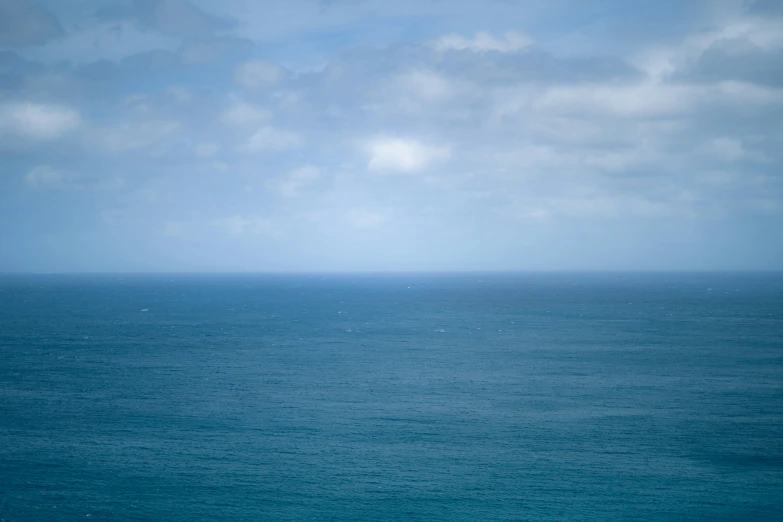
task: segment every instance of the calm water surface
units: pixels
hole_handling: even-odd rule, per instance
[[[5,521],[124,520],[783,520],[783,274],[606,274],[426,275],[382,276],[0,276],[0,519]]]

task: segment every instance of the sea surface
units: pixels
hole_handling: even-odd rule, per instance
[[[176,521],[259,520],[479,521],[484,520],[783,520],[783,273],[549,274],[247,275],[70,275],[0,276],[0,521],[126,520]]]

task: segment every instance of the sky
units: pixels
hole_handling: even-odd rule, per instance
[[[778,0],[450,0],[0,0],[0,272],[237,272],[601,270],[783,270],[783,3]]]

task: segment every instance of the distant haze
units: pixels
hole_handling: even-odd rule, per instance
[[[780,0],[574,1],[268,0],[88,0],[79,2],[4,0],[0,4],[0,272],[204,271],[725,270],[783,269],[783,4]]]

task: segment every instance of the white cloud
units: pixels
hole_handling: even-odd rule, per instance
[[[164,236],[188,239],[203,238],[206,231],[220,236],[238,238],[253,236],[266,236],[277,235],[281,233],[281,229],[275,225],[272,219],[255,215],[244,215],[237,214],[229,216],[211,219],[169,220],[164,222],[160,232]]]
[[[279,231],[270,219],[256,216],[247,216],[236,215],[228,217],[215,219],[209,223],[223,233],[232,236],[255,235],[273,235],[279,233]]]
[[[757,213],[771,215],[779,214],[783,209],[783,203],[780,199],[759,197],[757,198],[750,198],[748,201],[744,202],[749,209]]]
[[[265,108],[254,104],[243,102],[238,102],[228,109],[222,115],[222,120],[226,123],[234,125],[239,125],[258,124],[269,120],[272,116],[271,112]]]
[[[405,72],[393,75],[385,82],[383,87],[372,94],[374,103],[366,105],[366,109],[379,114],[395,115],[404,112],[420,113],[435,105],[444,106],[454,101],[456,95],[465,90],[466,82],[456,80],[435,70],[426,68],[414,68]]]
[[[528,115],[533,111],[540,114],[599,117],[603,115],[635,119],[687,116],[705,107],[730,106],[760,106],[783,103],[783,90],[764,87],[743,82],[730,81],[713,84],[672,84],[645,81],[625,84],[598,84],[556,85],[541,87],[524,84],[497,90],[493,94],[495,101],[494,117],[499,118],[516,113]]]
[[[169,144],[169,139],[180,131],[182,127],[177,121],[145,121],[122,124],[106,130],[102,132],[99,139],[102,141],[104,150],[113,153],[120,153],[147,149],[154,153],[160,153],[165,151]]]
[[[315,181],[320,178],[322,174],[320,169],[311,165],[307,165],[291,172],[272,185],[282,195],[286,197],[295,197],[299,195],[301,190]]]
[[[748,160],[761,163],[765,163],[770,160],[766,155],[759,151],[747,148],[740,139],[729,137],[720,137],[706,142],[697,148],[697,152],[704,154],[706,156],[716,158],[724,162],[734,162],[742,160]]]
[[[177,102],[182,104],[189,103],[193,101],[193,94],[189,90],[184,88],[180,86],[172,86],[166,90],[167,95]]]
[[[646,162],[650,163],[657,159],[654,154],[643,145],[625,150],[615,151],[590,150],[587,154],[583,154],[582,162],[585,166],[594,168],[600,171],[611,172],[623,174]]]
[[[38,189],[55,188],[61,185],[61,183],[64,179],[64,176],[62,172],[48,165],[40,165],[29,171],[25,176],[25,180],[28,186]]]
[[[422,99],[435,102],[447,100],[452,96],[454,90],[451,84],[444,76],[433,71],[423,70],[414,70],[398,76],[395,83],[395,88],[406,94],[413,95]]]
[[[215,171],[219,173],[223,174],[228,172],[230,167],[228,163],[221,161],[213,161],[210,165],[211,168]]]
[[[724,138],[718,138],[711,141],[700,148],[700,152],[717,156],[721,159],[727,161],[737,161],[747,154],[741,142],[735,139],[723,137]]]
[[[390,137],[377,137],[365,146],[369,155],[368,169],[373,171],[386,172],[398,172],[407,173],[419,171],[427,167],[434,162],[446,160],[451,157],[451,151],[449,147],[428,146],[413,139]]]
[[[157,222],[164,234],[202,240],[216,256],[229,256],[218,245],[263,250],[264,234],[278,226],[294,235],[274,240],[283,257],[328,243],[327,239],[361,237],[350,248],[369,249],[368,240],[427,257],[418,244],[457,254],[514,237],[566,230],[573,226],[628,229],[643,221],[645,233],[685,217],[743,219],[755,210],[770,213],[783,198],[777,121],[783,106],[774,23],[762,31],[701,23],[691,26],[718,28],[706,41],[694,37],[685,58],[661,52],[650,70],[672,71],[646,77],[624,59],[643,45],[664,45],[692,22],[685,20],[659,38],[646,31],[641,44],[633,26],[617,33],[613,22],[573,30],[597,45],[581,48],[555,27],[535,48],[522,33],[474,33],[480,27],[526,26],[523,19],[470,18],[451,25],[464,32],[429,42],[412,42],[403,33],[381,34],[366,26],[347,40],[321,47],[310,39],[281,55],[274,42],[259,34],[247,50],[224,49],[209,36],[166,44],[166,49],[125,58],[129,51],[164,47],[142,38],[124,48],[120,41],[139,37],[139,22],[122,22],[115,28],[102,21],[64,52],[78,66],[37,64],[30,48],[1,56],[0,69],[12,80],[0,105],[0,150],[10,166],[31,158],[51,166],[15,173],[20,187],[90,189],[115,175],[127,184],[113,193],[104,189],[102,206],[115,206],[144,223]],[[73,46],[88,45],[98,29],[105,34],[95,45],[105,46],[109,62],[85,63]],[[288,69],[263,60],[244,61],[257,51],[280,57]],[[448,246],[444,237],[465,238],[464,249]],[[501,210],[532,225],[523,227],[498,215]],[[297,52],[308,54],[314,63],[303,68]],[[78,155],[79,174],[66,169]],[[350,256],[350,249],[337,247],[338,255]],[[74,37],[70,20],[65,43]],[[564,236],[551,242],[565,249]],[[239,18],[228,4],[223,13]],[[47,141],[65,135],[68,143]]]
[[[281,151],[301,148],[305,143],[304,137],[293,131],[278,129],[268,126],[255,131],[240,149],[247,152]]]
[[[195,155],[200,158],[206,158],[215,156],[220,150],[220,146],[213,142],[204,142],[199,144],[195,148]]]
[[[765,87],[746,82],[730,81],[726,81],[710,87],[707,91],[708,98],[703,101],[727,104],[745,104],[762,105],[779,104],[783,103],[783,89],[778,89]]]
[[[163,235],[171,237],[182,237],[187,235],[189,229],[188,224],[180,221],[165,221],[162,232]]]
[[[515,220],[542,223],[547,223],[562,219],[575,219],[608,220],[622,218],[638,218],[693,217],[689,203],[693,203],[694,195],[686,193],[681,193],[657,200],[644,195],[598,193],[590,195],[558,195],[546,197],[540,197],[535,200],[516,200],[509,205],[499,209],[499,213]]]
[[[481,52],[493,51],[511,53],[522,51],[532,45],[532,40],[526,34],[516,31],[508,31],[504,38],[496,38],[492,34],[485,32],[477,32],[474,38],[470,39],[457,34],[445,35],[430,44],[438,51],[446,51],[451,50]]]
[[[249,90],[263,89],[275,86],[285,77],[285,70],[278,65],[262,60],[255,59],[245,62],[238,67],[235,72],[234,79],[237,84]]]
[[[50,140],[55,139],[77,128],[81,123],[81,115],[75,110],[64,106],[29,103],[12,103],[0,106],[0,134],[7,133],[19,135],[36,140]]]
[[[347,213],[347,217],[352,227],[361,230],[369,230],[376,229],[387,223],[389,218],[385,213],[364,209],[353,209]]]
[[[546,89],[541,96],[536,98],[532,105],[537,109],[560,113],[602,113],[633,117],[671,116],[686,113],[692,110],[699,95],[703,93],[702,88],[690,86],[665,85],[650,83],[623,85],[595,85],[557,86]]]

